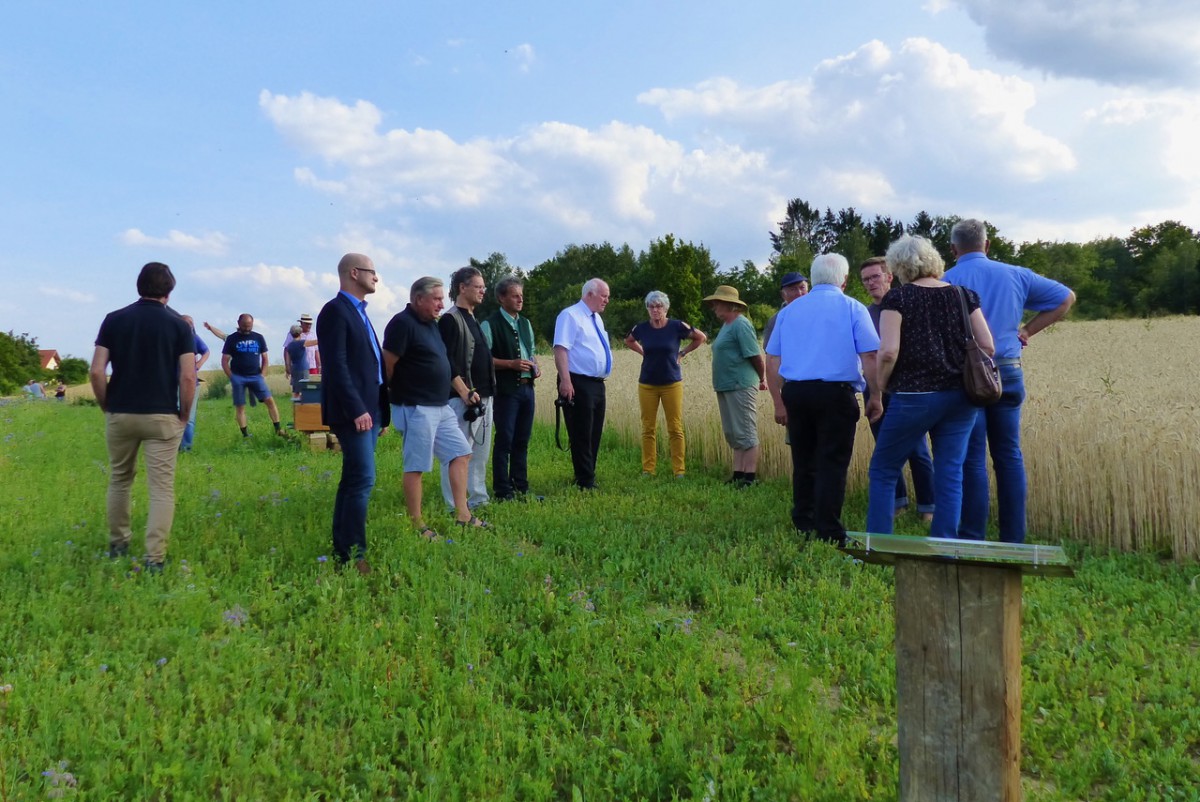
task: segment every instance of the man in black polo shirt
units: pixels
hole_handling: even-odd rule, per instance
[[[422,512],[422,474],[431,470],[434,457],[448,465],[457,524],[461,527],[487,527],[486,523],[471,514],[466,501],[466,476],[471,450],[448,404],[452,375],[445,346],[438,329],[437,318],[444,306],[444,286],[440,279],[424,276],[412,284],[409,304],[386,325],[382,353],[391,402],[393,426],[403,435],[403,486],[407,511],[414,525],[423,537],[434,540],[439,534],[425,524]],[[477,393],[469,393],[464,399],[468,404],[479,402]]]
[[[176,282],[166,264],[150,263],[143,267],[137,281],[139,301],[107,315],[98,332],[89,377],[98,405],[106,414],[106,441],[111,465],[107,501],[110,558],[126,556],[131,538],[131,489],[136,472],[138,449],[144,445],[149,501],[146,535],[146,571],[161,573],[174,516],[174,477],[177,453],[196,393],[194,339],[189,325],[166,305]],[[106,376],[109,364],[112,368],[111,379]]]
[[[229,378],[237,423],[244,437],[249,437],[245,408],[246,391],[250,392],[266,406],[276,433],[282,435],[279,411],[263,375],[268,365],[267,346],[264,337],[253,330],[254,317],[245,313],[239,316],[237,330],[225,338],[222,354],[222,368]]]

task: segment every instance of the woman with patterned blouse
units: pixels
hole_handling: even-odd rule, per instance
[[[956,538],[962,500],[962,474],[968,439],[979,409],[966,398],[962,378],[967,332],[963,317],[961,295],[965,291],[971,329],[981,349],[990,355],[994,351],[993,338],[980,308],[978,294],[943,282],[944,262],[928,239],[906,235],[892,244],[886,253],[887,267],[901,284],[884,296],[880,321],[880,346],[877,357],[879,389],[891,395],[869,469],[868,532],[892,533],[895,484],[905,460],[927,431],[933,444],[935,510],[930,532],[933,537]]]

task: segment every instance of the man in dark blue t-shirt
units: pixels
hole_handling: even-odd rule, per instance
[[[412,284],[409,305],[387,324],[382,345],[382,354],[392,407],[392,422],[403,437],[403,486],[407,511],[414,525],[423,537],[432,540],[439,535],[425,524],[422,512],[422,474],[431,470],[434,457],[448,466],[457,523],[463,527],[487,527],[485,523],[471,513],[466,500],[467,468],[472,450],[461,430],[448,403],[452,385],[452,371],[444,342],[439,332],[437,318],[444,307],[444,285],[440,279],[425,276]]]
[[[253,331],[254,317],[245,313],[239,316],[237,330],[226,337],[222,351],[222,368],[230,380],[233,401],[237,423],[244,437],[249,437],[245,408],[245,398],[247,389],[267,407],[270,418],[277,434],[282,435],[279,412],[263,375],[268,365],[267,347],[265,337]]]
[[[151,262],[143,267],[137,281],[139,301],[107,315],[98,332],[89,377],[96,399],[106,418],[106,442],[111,466],[107,502],[110,558],[121,558],[128,553],[131,536],[131,495],[139,448],[145,446],[149,505],[146,534],[146,569],[152,573],[161,572],[174,516],[174,474],[179,444],[190,413],[196,389],[193,336],[189,325],[166,305],[176,280],[167,265]],[[106,374],[111,364],[111,380]]]

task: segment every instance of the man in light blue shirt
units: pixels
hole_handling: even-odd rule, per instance
[[[846,481],[860,411],[856,393],[869,386],[872,394],[865,410],[870,421],[878,419],[883,412],[877,385],[876,354],[880,341],[865,305],[843,294],[849,270],[847,260],[839,254],[825,254],[816,258],[811,267],[812,291],[792,301],[778,314],[776,325],[767,344],[767,380],[774,404],[776,422],[788,428],[793,468],[793,523],[799,532],[838,545],[845,543],[845,529],[840,518],[845,495]]]
[[[1025,540],[1027,483],[1020,443],[1020,411],[1025,395],[1021,358],[1022,347],[1036,334],[1065,316],[1075,301],[1075,294],[1064,285],[1024,268],[990,260],[986,254],[989,244],[985,222],[964,218],[951,229],[951,245],[957,264],[943,276],[947,282],[974,290],[980,296],[981,308],[994,337],[996,358],[1004,392],[998,403],[981,408],[969,442],[964,471],[962,511],[958,534],[960,538],[984,539],[989,510],[989,493],[985,455],[990,451],[996,476],[999,532],[1003,542],[1021,543]],[[1021,323],[1026,310],[1036,313],[1029,321]]]

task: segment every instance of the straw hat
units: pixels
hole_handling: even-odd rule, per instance
[[[733,304],[742,307],[743,309],[747,308],[747,304],[739,298],[738,290],[734,287],[727,285],[719,285],[716,289],[713,294],[701,299],[705,302],[720,301]]]

